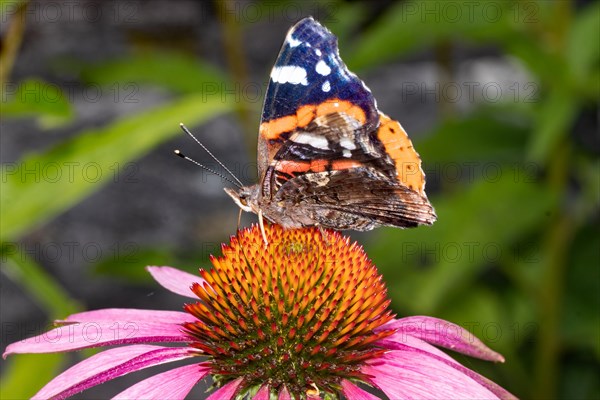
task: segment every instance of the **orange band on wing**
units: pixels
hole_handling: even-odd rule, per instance
[[[283,133],[292,131],[298,128],[304,128],[317,117],[326,115],[337,112],[342,112],[363,124],[366,122],[366,118],[365,113],[362,108],[347,101],[335,98],[326,101],[317,105],[305,105],[299,108],[296,114],[281,117],[267,122],[263,122],[260,126],[259,133],[266,140],[274,140],[279,138]]]
[[[282,160],[277,163],[276,168],[277,172],[285,173],[289,175],[293,175],[295,173],[320,172],[326,171],[329,164],[329,160],[317,159],[316,160],[306,161],[300,161]]]
[[[333,161],[322,159],[316,159],[309,162],[305,161],[300,161],[282,160],[277,163],[276,168],[277,172],[293,175],[299,173],[313,173],[326,172],[330,166],[332,171],[336,171],[360,167],[362,166],[358,161],[342,159]]]
[[[366,122],[366,117],[364,111],[358,106],[351,103],[347,101],[335,98],[326,101],[318,105],[316,111],[316,116],[321,116],[337,112],[342,112],[348,115],[363,124]]]
[[[344,160],[337,160],[332,162],[332,170],[336,171],[338,170],[342,170],[354,168],[361,167],[361,164],[359,162],[352,160],[348,160],[342,159]]]
[[[293,173],[304,172],[311,170],[311,163],[303,161],[297,161],[283,160],[278,162],[276,167],[276,171],[279,172],[285,173],[289,175],[293,175]]]
[[[297,119],[296,115],[289,115],[272,120],[267,122],[263,122],[260,126],[259,133],[264,139],[269,140],[273,140],[278,138],[282,133],[294,130],[297,126]]]
[[[386,114],[380,113],[380,126],[377,132],[377,137],[384,146],[386,153],[394,160],[398,177],[401,183],[409,188],[418,192],[424,194],[425,177],[421,167],[421,160],[418,154],[414,149],[411,142],[406,133],[398,122],[389,118]]]
[[[269,140],[278,139],[282,133],[293,131],[297,128],[302,128],[309,124],[314,119],[316,106],[312,105],[307,105],[300,107],[295,115],[290,115],[278,118],[261,124],[259,133],[264,139]]]
[[[312,105],[306,105],[299,108],[296,114],[298,127],[302,128],[306,126],[315,118],[315,114],[316,106]]]
[[[311,172],[322,172],[326,171],[330,161],[321,159],[315,159],[317,160],[312,160],[310,163],[310,168]]]

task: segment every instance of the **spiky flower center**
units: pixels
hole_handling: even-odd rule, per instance
[[[376,346],[377,340],[390,335],[392,331],[377,328],[392,319],[385,287],[379,274],[360,246],[337,233],[321,231],[317,229],[284,230],[278,226],[266,226],[269,245],[265,247],[260,231],[255,227],[239,232],[237,237],[233,237],[229,246],[223,246],[223,257],[212,258],[213,269],[199,271],[207,283],[195,284],[192,289],[202,301],[186,305],[186,311],[197,317],[198,322],[185,324],[185,329],[193,340],[192,345],[207,354],[218,385],[242,377],[243,381],[239,394],[251,392],[267,383],[274,394],[286,389],[295,399],[303,399],[320,392],[321,396],[338,397],[341,379],[366,380],[359,369],[367,359],[379,356],[384,350]]]

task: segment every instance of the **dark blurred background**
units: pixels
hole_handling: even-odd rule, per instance
[[[182,121],[246,183],[256,182],[256,142],[260,112],[270,70],[288,28],[304,16],[313,16],[339,36],[341,56],[375,93],[380,109],[403,124],[424,161],[428,193],[440,220],[432,227],[409,230],[381,229],[352,236],[362,244],[383,273],[398,316],[422,314],[444,318],[465,327],[507,358],[501,366],[460,357],[464,365],[479,371],[522,398],[600,398],[600,234],[598,227],[600,196],[598,101],[600,94],[600,3],[581,1],[164,1],[61,1],[1,1],[1,241],[1,349],[11,342],[43,332],[53,320],[79,310],[115,307],[180,310],[182,299],[163,290],[147,276],[144,265],[169,265],[190,271],[209,266],[208,258],[236,231],[238,209],[222,190],[227,183],[172,155],[176,147],[213,168],[216,164],[178,129]],[[0,398],[27,398],[67,365],[93,352],[64,355],[14,356],[1,362]],[[82,394],[80,398],[109,397],[157,369],[125,377]],[[256,221],[255,216],[244,216],[244,226]]]

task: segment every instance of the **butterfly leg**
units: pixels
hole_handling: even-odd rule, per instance
[[[243,210],[240,208],[238,216],[237,226],[237,230],[239,231],[241,223],[241,218]]]
[[[319,229],[321,236],[325,242],[326,246],[329,247],[330,243],[327,236],[326,230],[321,225],[317,225],[317,226]]]
[[[263,211],[259,210],[258,215],[259,224],[262,236],[266,247],[268,246],[268,242],[265,231],[263,217],[262,212]]]

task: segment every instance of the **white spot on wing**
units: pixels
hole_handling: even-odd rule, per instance
[[[329,149],[328,140],[324,137],[305,132],[301,132],[291,138],[295,143],[302,144],[307,144],[311,146],[320,149],[327,150]]]
[[[343,150],[343,157],[347,158],[351,158],[352,154],[350,150]]]
[[[356,146],[354,142],[350,139],[346,137],[342,137],[340,140],[340,146],[344,148],[345,149],[351,150],[355,150],[356,148]]]
[[[321,88],[323,92],[329,92],[331,88],[331,85],[329,81],[325,81],[322,85],[323,86]]]
[[[315,54],[320,57],[322,55],[322,51],[321,53],[320,49],[315,49]]]
[[[287,40],[290,47],[293,48],[298,46],[302,43],[301,41],[296,39],[290,34]]]
[[[306,69],[298,66],[280,66],[278,67],[274,67],[271,73],[271,78],[274,82],[279,83],[301,84],[306,86],[308,85]]]
[[[320,60],[316,65],[315,69],[317,73],[318,73],[321,75],[326,76],[330,74],[331,72],[331,68],[322,60]]]

